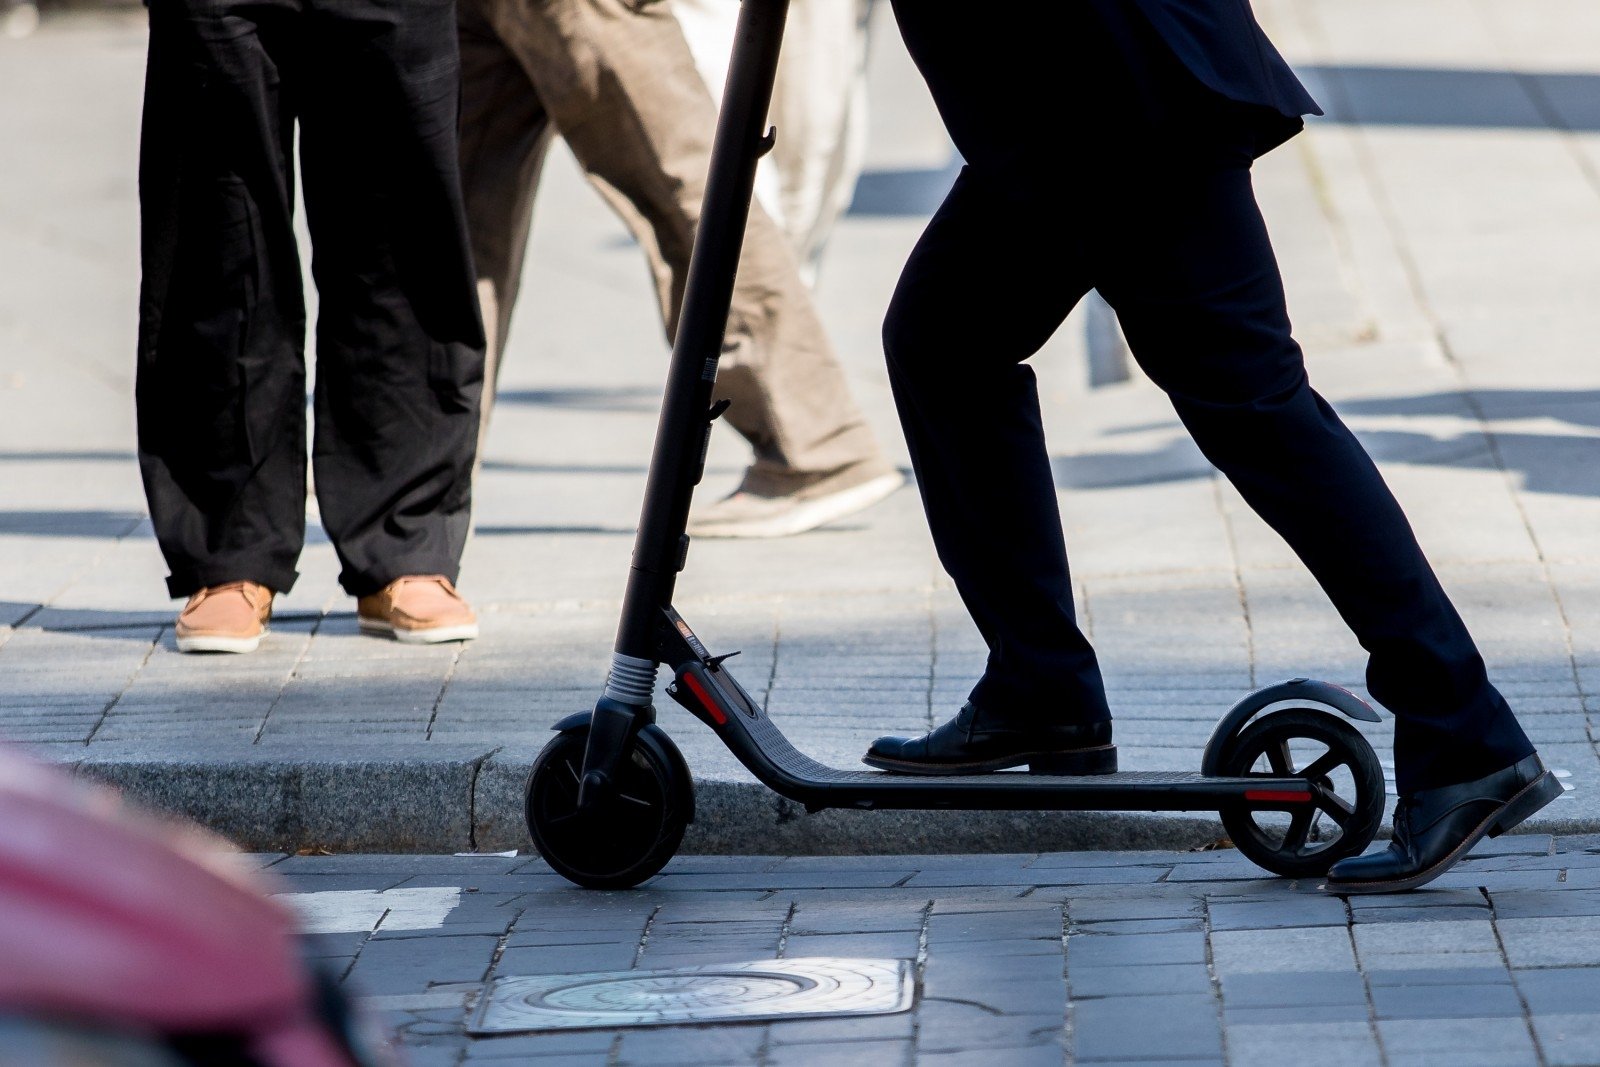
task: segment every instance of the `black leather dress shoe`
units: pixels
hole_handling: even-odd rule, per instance
[[[1351,894],[1406,891],[1421,886],[1445,872],[1485,835],[1494,837],[1507,832],[1563,793],[1563,787],[1535,753],[1507,768],[1471,782],[1425,790],[1399,799],[1395,810],[1393,839],[1386,850],[1341,860],[1330,869],[1325,889],[1332,893]]]
[[[1092,775],[1116,772],[1117,759],[1110,720],[1084,724],[1048,725],[1026,729],[982,724],[976,706],[966,703],[954,719],[917,738],[883,737],[873,742],[862,762],[876,768],[903,773],[949,775],[978,774],[1026,765],[1033,774]]]

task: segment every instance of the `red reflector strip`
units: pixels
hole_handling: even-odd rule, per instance
[[[1312,799],[1311,793],[1303,791],[1269,790],[1247,790],[1244,795],[1247,801],[1268,802],[1309,803]]]
[[[686,685],[712,718],[716,724],[721,725],[727,723],[727,717],[718,704],[694,675],[686,672],[684,679]]]

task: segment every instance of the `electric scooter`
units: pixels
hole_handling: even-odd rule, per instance
[[[565,717],[531,769],[526,796],[527,823],[534,845],[554,870],[578,885],[595,888],[630,888],[657,873],[676,852],[694,812],[693,780],[680,752],[656,722],[653,700],[660,665],[675,673],[667,693],[709,727],[762,783],[813,812],[825,809],[1215,810],[1237,849],[1265,870],[1284,877],[1321,876],[1339,859],[1361,853],[1376,835],[1386,802],[1384,774],[1369,743],[1345,718],[1377,723],[1379,716],[1357,696],[1327,683],[1295,678],[1248,695],[1223,715],[1206,746],[1198,772],[1129,772],[1077,777],[1007,771],[967,776],[921,775],[831,768],[799,752],[724,665],[729,655],[712,655],[671,603],[677,577],[685,566],[690,539],[685,534],[693,491],[703,474],[712,427],[729,402],[711,400],[758,161],[775,143],[776,131],[765,128],[789,0],[743,0],[686,288],[609,676],[594,710]]]

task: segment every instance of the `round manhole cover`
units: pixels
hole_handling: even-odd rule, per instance
[[[702,1022],[885,1013],[906,1010],[911,1006],[913,987],[909,960],[805,958],[670,970],[497,978],[481,1003],[469,1031],[481,1034],[550,1029],[605,1028]]]
[[[713,1010],[730,1007],[742,1008],[792,996],[816,987],[816,983],[803,977],[732,972],[589,980],[526,998],[530,1006],[543,1006],[565,1011],[603,1011],[648,1012],[688,1010]]]

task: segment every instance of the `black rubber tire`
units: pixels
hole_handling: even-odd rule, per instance
[[[1296,825],[1293,821],[1281,838],[1264,831],[1249,807],[1231,804],[1220,811],[1222,822],[1235,846],[1250,860],[1270,872],[1288,878],[1323,876],[1336,861],[1362,853],[1376,836],[1385,809],[1386,789],[1382,768],[1368,740],[1342,718],[1316,709],[1285,709],[1252,720],[1229,745],[1220,773],[1226,776],[1295,776],[1322,763],[1316,782],[1331,794],[1330,772],[1342,766],[1349,770],[1355,795],[1342,797],[1351,810],[1342,812],[1324,792],[1315,807],[1330,818],[1340,832],[1330,840],[1289,847]],[[1303,768],[1283,767],[1288,754],[1286,743],[1295,738],[1308,739],[1327,746],[1328,752]],[[1272,771],[1251,770],[1261,757],[1267,755]]]
[[[556,872],[579,886],[598,889],[632,888],[659,872],[674,855],[693,816],[693,783],[686,764],[670,738],[653,724],[640,730],[618,772],[618,798],[604,809],[579,815],[577,808],[578,787],[589,735],[588,726],[562,732],[545,746],[534,763],[528,779],[525,810],[530,836],[539,853]]]

